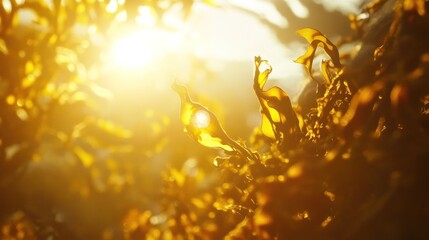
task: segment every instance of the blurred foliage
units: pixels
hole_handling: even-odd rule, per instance
[[[182,95],[182,121],[191,137],[206,146],[224,148],[226,156],[216,157],[214,163],[224,176],[214,205],[219,210],[239,214],[241,218],[227,235],[227,239],[397,239],[426,239],[429,235],[426,225],[429,221],[428,162],[429,157],[428,106],[429,87],[428,83],[429,51],[427,43],[429,36],[425,30],[429,25],[429,19],[426,11],[429,5],[424,1],[375,1],[368,4],[359,15],[350,17],[354,35],[344,39],[339,45],[358,44],[358,48],[341,55],[336,46],[317,30],[308,27],[297,32],[309,42],[308,50],[295,62],[303,64],[316,84],[309,84],[309,89],[314,91],[313,99],[303,96],[300,101],[311,101],[310,107],[293,106],[287,94],[277,86],[265,91],[263,88],[272,70],[267,61],[256,56],[255,66],[254,90],[261,106],[262,124],[250,141],[254,147],[247,147],[232,140],[223,131],[213,113]],[[320,70],[313,69],[313,62],[319,47],[323,49],[329,59],[322,61]],[[207,125],[193,124],[193,119],[197,119],[199,111],[207,111]],[[214,138],[230,147],[208,144]],[[191,103],[194,107],[186,107]]]
[[[156,194],[157,190],[148,180],[158,181],[162,178],[156,172],[160,167],[152,163],[145,164],[166,145],[170,120],[163,115],[154,115],[150,108],[143,111],[141,124],[129,130],[103,111],[112,99],[112,95],[100,79],[105,52],[108,47],[113,30],[136,23],[138,7],[148,9],[158,25],[163,21],[162,14],[175,6],[185,9],[192,7],[192,1],[21,1],[11,0],[0,2],[0,188],[1,202],[0,213],[1,239],[82,239],[117,238],[123,234],[120,228],[124,212],[133,206],[148,205],[149,199],[144,193]]]
[[[0,192],[1,198],[0,215],[1,239],[313,239],[427,239],[429,235],[429,193],[427,184],[429,180],[429,67],[428,2],[423,0],[379,0],[368,3],[357,16],[349,16],[353,33],[335,45],[317,29],[305,28],[297,32],[309,43],[307,51],[295,61],[303,65],[311,81],[301,95],[298,105],[293,105],[287,93],[277,86],[265,89],[272,69],[267,60],[255,56],[253,88],[260,105],[261,126],[256,128],[248,142],[233,139],[224,129],[214,111],[193,100],[185,86],[176,83],[172,85],[182,101],[180,119],[189,137],[205,147],[223,149],[221,155],[189,146],[171,126],[170,120],[149,110],[143,113],[143,124],[129,130],[100,111],[111,97],[108,92],[91,72],[99,70],[102,60],[102,47],[97,39],[107,39],[111,30],[125,14],[126,21],[137,20],[140,6],[148,7],[156,15],[156,22],[162,25],[162,16],[173,5],[180,5],[186,18],[194,1],[19,1],[11,0],[0,3]],[[318,70],[313,67],[315,58],[320,55],[327,57]],[[24,11],[32,20],[24,24],[21,15]]]

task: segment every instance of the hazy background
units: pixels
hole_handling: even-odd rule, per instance
[[[274,68],[267,86],[277,85],[282,87],[291,97],[294,102],[306,83],[303,66],[292,61],[305,52],[307,42],[295,34],[296,30],[306,27],[316,28],[334,40],[340,35],[346,35],[349,31],[347,15],[357,13],[362,1],[358,0],[342,1],[317,1],[281,0],[267,1],[259,0],[233,1],[214,1],[214,6],[202,2],[195,2],[188,17],[184,19],[180,8],[171,10],[162,18],[167,30],[159,30],[157,26],[151,27],[151,19],[140,19],[147,34],[142,35],[142,44],[146,45],[146,50],[133,50],[136,62],[143,62],[141,55],[150,50],[150,60],[132,69],[118,67],[118,61],[106,66],[103,76],[106,80],[106,87],[112,90],[116,98],[110,111],[117,116],[127,116],[123,121],[131,124],[139,119],[129,119],[133,114],[129,112],[135,109],[156,109],[158,113],[173,116],[173,121],[178,121],[179,99],[170,88],[172,81],[188,84],[193,98],[203,102],[219,116],[229,132],[235,137],[246,139],[253,128],[259,124],[258,105],[252,89],[253,67],[253,57],[259,55],[269,61]],[[241,122],[241,129],[234,127],[237,121]],[[112,61],[107,54],[106,62]]]

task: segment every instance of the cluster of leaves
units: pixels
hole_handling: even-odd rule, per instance
[[[429,117],[428,111],[429,81],[429,36],[425,30],[429,26],[428,3],[424,1],[375,1],[367,5],[360,15],[351,17],[355,36],[351,37],[352,45],[361,40],[360,48],[341,56],[336,46],[317,30],[306,28],[297,33],[309,42],[308,50],[295,61],[304,65],[311,79],[317,83],[317,88],[312,88],[317,98],[305,100],[313,102],[308,108],[293,106],[287,94],[277,86],[264,91],[271,69],[266,60],[255,57],[254,90],[261,106],[262,124],[255,132],[251,140],[252,147],[247,147],[244,143],[234,140],[225,132],[215,114],[205,107],[191,99],[185,87],[177,84],[172,85],[182,100],[181,120],[189,136],[204,146],[224,149],[225,155],[214,158],[214,163],[222,176],[215,190],[205,188],[199,181],[198,173],[178,172],[171,173],[164,190],[170,210],[165,212],[163,226],[155,226],[150,221],[142,220],[147,213],[137,214],[132,212],[137,219],[127,221],[139,235],[153,238],[174,236],[179,239],[210,239],[222,236],[228,239],[401,239],[405,238],[422,239],[429,236],[426,226],[429,221],[428,201]],[[318,48],[322,48],[329,58],[322,61],[320,71],[314,71],[312,67]]]

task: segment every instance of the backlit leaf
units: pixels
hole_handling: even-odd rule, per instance
[[[335,68],[340,68],[341,66],[338,50],[334,44],[321,33],[315,29],[309,28],[305,28],[298,31],[297,30],[297,34],[305,38],[309,45],[306,52],[301,56],[295,60],[295,62],[303,64],[306,68],[311,77],[312,75],[312,66],[316,51],[319,46],[324,50],[326,54],[330,57],[333,64]]]
[[[233,147],[231,146],[233,141],[227,136],[225,132],[221,126],[216,116],[205,107],[198,103],[192,101],[187,90],[184,86],[174,83],[173,88],[179,95],[181,99],[182,104],[181,109],[181,120],[184,125],[186,131],[190,137],[197,141],[202,145],[207,147],[216,148],[221,148],[227,151],[233,151]]]
[[[174,83],[172,87],[181,98],[181,120],[189,136],[204,146],[212,148],[220,148],[228,152],[239,152],[250,158],[254,157],[250,152],[228,136],[222,127],[216,115],[204,106],[191,100],[188,91],[184,86]]]
[[[262,116],[262,123],[261,130],[264,135],[272,139],[282,141],[289,136],[300,131],[299,121],[294,111],[289,97],[283,90],[276,86],[264,91],[263,87],[267,81],[271,68],[266,61],[261,59],[261,57],[255,57],[254,90],[260,103]],[[265,70],[261,71],[265,66]]]

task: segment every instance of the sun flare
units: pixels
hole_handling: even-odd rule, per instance
[[[115,67],[120,69],[131,70],[135,70],[143,68],[148,65],[153,61],[160,58],[162,54],[162,42],[159,38],[155,31],[151,32],[145,32],[141,31],[139,32],[135,32],[119,37],[112,45],[110,57]]]
[[[146,43],[142,34],[133,33],[129,35],[121,37],[117,40],[113,46],[112,53],[113,60],[116,66],[127,69],[131,69],[140,68],[148,64],[153,57],[154,53],[153,48],[147,43]]]

